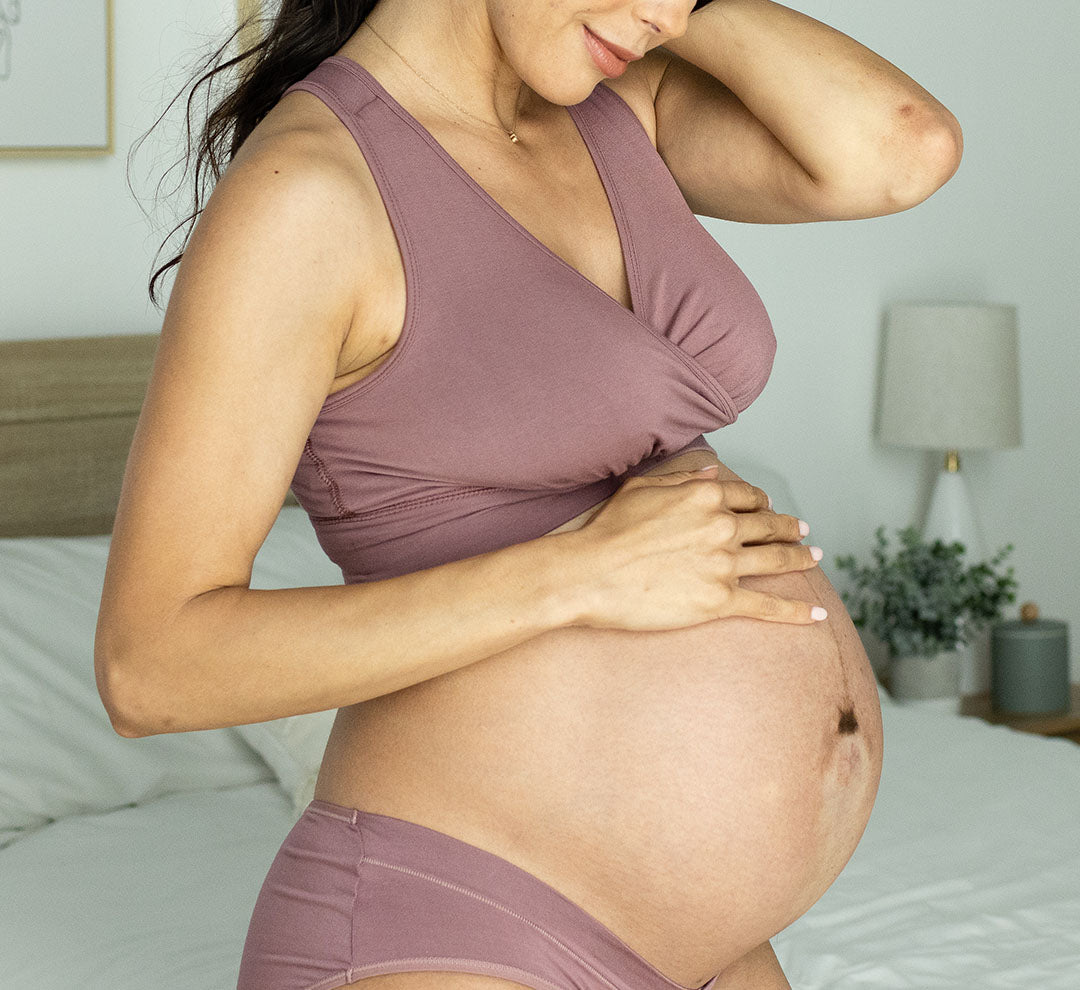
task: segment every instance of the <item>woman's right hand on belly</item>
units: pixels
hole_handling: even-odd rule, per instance
[[[594,596],[582,626],[636,630],[667,630],[734,615],[798,624],[811,624],[826,616],[818,604],[740,587],[739,578],[746,575],[768,575],[807,570],[817,565],[809,547],[802,545],[797,517],[771,512],[767,494],[742,480],[719,480],[715,471],[677,471],[668,474],[630,477],[580,529],[565,535],[578,541],[579,551],[592,569],[589,582]]]

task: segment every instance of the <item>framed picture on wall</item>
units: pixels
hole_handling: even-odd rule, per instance
[[[238,40],[241,50],[246,50],[254,45],[261,39],[262,23],[271,16],[271,0],[237,0],[237,10],[238,22],[241,28]]]
[[[111,0],[0,0],[0,156],[56,156],[109,155],[113,154],[113,13]]]

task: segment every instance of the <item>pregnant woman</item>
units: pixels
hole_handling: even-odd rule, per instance
[[[478,0],[284,0],[235,89],[209,118],[201,156],[229,158],[182,254],[122,492],[102,602],[95,656],[101,694],[117,731],[127,737],[226,726],[338,708],[313,799],[285,838],[256,899],[239,968],[239,990],[498,990],[660,990],[788,987],[768,940],[813,905],[841,871],[863,833],[876,793],[882,758],[881,712],[868,660],[800,520],[773,511],[768,495],[721,465],[702,435],[732,423],[766,385],[776,341],[756,291],[694,215],[775,224],[877,216],[913,207],[946,181],[959,162],[961,134],[952,114],[897,68],[837,30],[767,0]],[[343,587],[250,590],[251,563],[291,485],[345,579]]]

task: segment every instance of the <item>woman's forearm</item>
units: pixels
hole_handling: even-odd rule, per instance
[[[962,134],[956,118],[931,94],[888,61],[841,32],[799,12],[769,0],[715,0],[691,15],[686,32],[663,47],[722,81],[767,128],[818,184],[841,191],[864,189],[884,183],[901,187],[928,181],[938,185],[955,170],[962,147]]]
[[[576,623],[584,585],[573,533],[546,536],[443,565],[374,582],[350,585],[266,590],[235,586],[218,588],[189,599],[162,628],[126,630],[127,645],[119,645],[114,623],[100,624],[95,656],[101,695],[117,732],[128,737],[230,726],[344,706],[396,691],[506,650],[545,631]]]

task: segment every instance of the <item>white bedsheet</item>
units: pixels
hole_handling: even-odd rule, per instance
[[[104,813],[73,816],[48,824],[0,851],[0,987],[9,990],[228,990],[233,987],[250,913],[270,862],[293,821],[289,798],[275,781],[218,790],[194,791],[161,797],[148,803]]]
[[[969,718],[911,709],[889,702],[883,705],[885,738],[883,770],[877,800],[862,840],[839,879],[809,911],[772,941],[793,988],[847,987],[1072,990],[1080,989],[1080,746],[1066,740],[1045,739]]]
[[[793,986],[803,990],[852,987],[1077,990],[1080,986],[1080,746],[1025,735],[970,719],[885,706],[885,764],[877,802],[861,844],[840,878],[811,910],[772,941]],[[251,908],[270,862],[294,819],[288,798],[276,783],[265,783],[174,795],[104,814],[78,815],[46,825],[0,851],[0,989],[5,990],[232,990]]]

